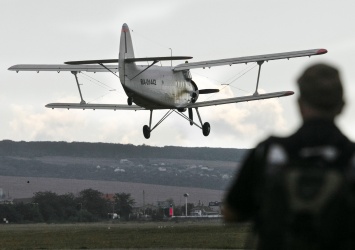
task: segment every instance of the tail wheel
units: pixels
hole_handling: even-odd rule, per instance
[[[150,137],[150,132],[151,132],[149,128],[149,126],[145,125],[143,127],[143,134],[146,139],[149,139]]]
[[[203,134],[204,136],[208,136],[210,132],[210,124],[207,122],[205,122],[202,127]]]
[[[131,97],[130,96],[127,100],[128,105],[131,106],[133,102],[133,98]]]

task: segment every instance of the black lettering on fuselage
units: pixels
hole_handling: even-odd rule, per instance
[[[156,79],[140,79],[141,85],[156,85]]]

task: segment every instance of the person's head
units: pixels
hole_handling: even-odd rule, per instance
[[[297,82],[300,92],[299,99],[299,103],[301,114],[304,120],[315,117],[319,117],[333,119],[339,114],[340,114],[344,105],[343,94],[343,89],[338,70],[335,68],[326,64],[315,64],[315,65],[308,67],[299,78]]]

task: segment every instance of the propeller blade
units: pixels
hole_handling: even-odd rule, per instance
[[[202,89],[197,91],[199,91],[199,94],[208,94],[215,93],[219,92],[219,89]]]

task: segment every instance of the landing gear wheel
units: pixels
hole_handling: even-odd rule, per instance
[[[205,122],[202,127],[203,134],[204,136],[208,136],[210,132],[210,124],[207,122]]]
[[[131,97],[130,96],[127,100],[128,105],[131,106],[133,102],[133,98]]]
[[[145,125],[143,127],[143,133],[145,138],[148,139],[150,138],[150,132],[151,132],[149,128],[149,126]]]

